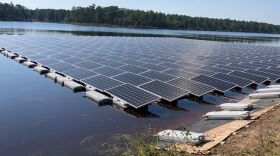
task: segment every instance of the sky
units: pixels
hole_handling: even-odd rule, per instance
[[[159,12],[179,14],[193,16],[198,17],[225,18],[240,20],[254,21],[263,22],[280,25],[280,0],[0,0],[0,2],[12,2],[15,4],[20,4],[24,5],[28,8],[34,9],[35,8],[41,8],[70,9],[74,6],[87,6],[93,4],[104,6],[118,6],[122,8],[136,9],[147,10],[153,10]]]

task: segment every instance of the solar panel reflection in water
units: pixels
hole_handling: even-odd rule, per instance
[[[144,90],[128,84],[125,84],[117,87],[105,91],[107,92],[119,98],[120,98],[128,103],[133,107],[137,109],[153,102],[159,99],[159,97]]]
[[[204,95],[205,94],[209,93],[215,90],[216,89],[212,87],[207,85],[190,80],[183,78],[178,78],[174,80],[172,80],[168,82],[167,83],[178,87],[186,90],[190,91],[190,94],[194,95],[199,97]]]
[[[155,94],[159,96],[163,99],[168,101],[171,102],[189,94],[189,91],[185,90],[179,88],[168,84],[160,81],[155,80],[155,81],[150,82],[146,84],[140,86],[140,88],[141,88]]]
[[[199,75],[199,76],[192,78],[192,80],[208,85],[214,87],[217,91],[224,92],[225,92],[232,89],[236,87],[236,85],[232,83],[227,82],[222,80],[210,77],[203,75]]]
[[[225,81],[236,84],[239,87],[243,88],[248,86],[254,83],[254,81],[238,77],[230,75],[222,74],[223,73],[219,73],[212,76],[212,77]]]

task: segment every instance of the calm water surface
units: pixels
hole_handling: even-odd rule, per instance
[[[10,156],[33,155],[95,155],[92,149],[99,149],[101,145],[125,133],[142,132],[145,128],[149,127],[157,129],[174,128],[190,124],[201,119],[201,115],[210,110],[215,110],[217,106],[196,103],[185,100],[180,100],[176,106],[152,104],[149,108],[148,112],[144,114],[126,113],[110,106],[99,106],[84,97],[84,93],[73,93],[69,90],[61,86],[18,63],[0,55],[0,89],[0,155]],[[32,35],[110,35],[128,36],[137,34],[165,36],[173,36],[191,38],[198,36],[198,39],[211,39],[218,40],[222,39],[226,36],[224,41],[241,42],[256,44],[279,46],[279,35],[238,33],[208,32],[166,30],[150,29],[117,28],[107,27],[81,26],[74,25],[50,23],[1,22],[0,23],[0,34],[10,34],[13,38],[13,34]],[[90,138],[90,142],[84,140]]]

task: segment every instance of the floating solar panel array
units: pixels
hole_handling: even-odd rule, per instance
[[[173,101],[186,96],[191,95],[200,97],[213,91],[226,92],[236,87],[243,88],[253,84],[262,83],[266,81],[275,81],[280,79],[280,48],[234,43],[226,43],[206,41],[201,41],[171,38],[124,37],[70,36],[64,37],[42,36],[32,36],[26,35],[22,36],[12,35],[14,36],[0,35],[0,46],[10,50],[43,65],[53,69],[58,72],[65,74],[94,88],[125,101],[134,108],[138,108],[160,99],[172,102]]]

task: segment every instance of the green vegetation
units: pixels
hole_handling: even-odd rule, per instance
[[[0,3],[0,20],[9,21],[30,21],[53,22],[79,23],[84,24],[114,25],[134,27],[143,28],[160,28],[179,29],[198,30],[221,31],[248,32],[276,33],[280,33],[280,26],[264,23],[231,20],[229,19],[218,19],[198,17],[192,17],[183,15],[171,14],[166,14],[157,12],[126,9],[115,7],[117,6],[103,7],[93,5],[86,7],[74,7],[70,10],[58,9],[60,10],[50,9],[38,9],[32,10],[20,5],[9,4],[5,3]]]

